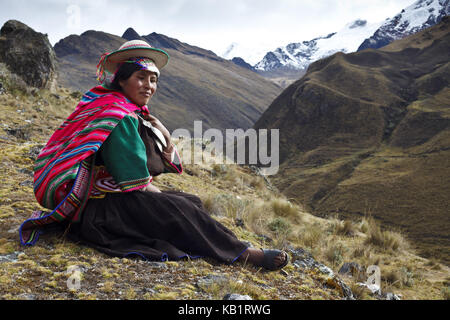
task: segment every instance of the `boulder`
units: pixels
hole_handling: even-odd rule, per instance
[[[21,77],[27,85],[38,88],[55,89],[56,85],[56,56],[47,36],[34,30],[26,25],[16,20],[8,20],[0,30],[0,62],[4,63],[11,72]]]

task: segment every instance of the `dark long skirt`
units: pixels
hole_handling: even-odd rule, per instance
[[[221,262],[228,263],[234,262],[247,248],[230,230],[209,216],[198,197],[188,193],[173,191],[164,191],[160,193],[135,191],[128,193],[108,193],[104,199],[90,199],[85,208],[80,222],[71,225],[68,234],[69,238],[85,244],[109,255],[123,257],[135,254],[150,260],[164,261],[169,260],[176,260],[186,257],[194,258],[209,257]]]

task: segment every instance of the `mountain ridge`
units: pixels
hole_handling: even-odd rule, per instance
[[[221,130],[228,128],[241,128],[246,129],[251,127],[265,109],[281,90],[279,86],[247,69],[234,64],[217,56],[211,51],[190,45],[164,35],[153,33],[141,37],[152,45],[166,50],[171,58],[169,63],[162,72],[158,91],[151,101],[152,111],[167,125],[168,129],[185,128],[192,132],[195,120],[203,121],[203,129],[214,128]],[[127,39],[103,32],[89,30],[78,36],[72,35],[59,41],[55,46],[55,50],[59,64],[58,75],[62,86],[83,92],[97,84],[95,74],[96,66],[101,55],[105,52],[112,52],[121,46]],[[133,29],[129,28],[123,34],[128,37],[138,35]]]
[[[379,48],[399,39],[417,32],[440,22],[443,17],[450,14],[450,0],[418,0],[392,18],[388,18],[383,22],[368,24],[366,20],[358,19],[347,24],[343,29],[306,41],[281,46],[272,51],[268,51],[260,61],[251,63],[258,73],[269,78],[282,78],[284,83],[289,84],[303,76],[310,63],[329,56],[337,52],[351,53],[368,48]],[[238,56],[246,62],[248,56],[253,58],[254,54],[237,43],[232,43],[222,55],[228,59]]]
[[[358,51],[359,51],[369,48],[377,49],[387,45],[393,41],[397,40],[418,32],[429,27],[439,23],[443,17],[450,14],[450,0],[419,0],[404,9],[398,14],[392,18],[386,20],[376,31],[372,36],[367,39],[359,46]]]
[[[445,208],[449,206],[446,191],[450,186],[441,177],[450,175],[449,153],[450,147],[450,95],[449,84],[450,20],[447,16],[439,24],[377,50],[369,49],[349,54],[337,53],[327,58],[312,63],[304,77],[289,86],[269,107],[255,124],[254,129],[280,128],[280,171],[273,181],[282,192],[321,216],[336,214],[348,218],[370,214],[385,224],[404,229],[426,255],[442,258],[448,264],[450,260],[450,244],[446,239],[450,233],[448,219]]]

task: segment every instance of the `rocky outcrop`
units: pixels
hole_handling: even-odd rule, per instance
[[[239,57],[234,57],[231,61],[237,65],[250,70],[254,71],[254,68],[243,59]]]
[[[127,29],[121,37],[129,41],[134,40],[142,40],[146,41],[131,27]]]
[[[291,247],[287,250],[291,254],[294,267],[300,271],[305,270],[317,270],[317,272],[326,276],[325,286],[333,288],[339,291],[342,297],[347,300],[354,300],[353,292],[350,287],[349,287],[337,276],[334,273],[330,268],[323,264],[315,260],[313,256],[307,251],[302,248],[296,248]]]
[[[9,20],[3,26],[0,31],[0,62],[4,63],[12,73],[17,74],[25,81],[27,85],[39,88],[53,89],[56,84],[56,57],[53,49],[46,35],[35,31],[26,25],[16,20]]]

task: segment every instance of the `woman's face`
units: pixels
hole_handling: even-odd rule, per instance
[[[139,70],[135,72],[126,80],[118,81],[121,87],[124,94],[134,103],[139,106],[146,105],[156,91],[157,87],[157,75],[153,72],[145,70]]]

